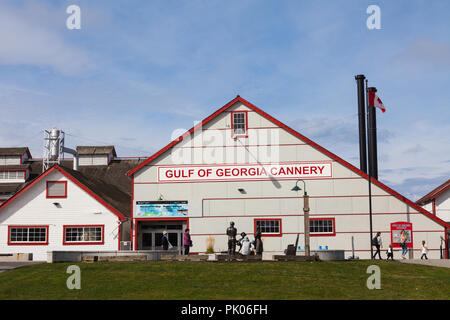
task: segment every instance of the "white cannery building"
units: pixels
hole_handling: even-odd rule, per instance
[[[191,252],[204,253],[210,245],[216,252],[227,251],[227,238],[225,231],[232,220],[239,232],[254,235],[257,225],[261,228],[265,254],[281,253],[300,235],[300,250],[304,250],[303,192],[291,191],[298,179],[303,180],[310,199],[310,224],[311,250],[344,250],[347,257],[352,254],[352,237],[354,238],[355,254],[361,258],[370,258],[370,244],[368,176],[357,168],[266,113],[241,97],[238,96],[181,136],[173,141],[128,173],[132,180],[131,237],[134,250],[152,250],[160,248],[162,232],[167,229],[171,244],[176,247],[182,247],[182,234],[185,228],[190,228],[193,244]],[[384,249],[391,243],[398,251],[400,230],[406,230],[411,258],[418,257],[421,241],[425,239],[430,250],[429,258],[439,258],[440,239],[447,236],[449,224],[388,187],[374,178],[371,183],[373,232],[381,232]]]

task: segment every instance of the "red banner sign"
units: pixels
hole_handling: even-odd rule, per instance
[[[223,165],[177,166],[164,166],[158,167],[158,182],[177,182],[200,181],[221,181],[248,180],[285,179],[318,178],[328,178],[332,177],[332,164],[330,160],[325,162],[291,163],[269,164],[264,165],[260,164]]]
[[[391,223],[391,242],[394,248],[395,247],[400,247],[401,237],[401,231],[404,230],[407,237],[406,244],[408,248],[412,248],[413,246],[413,236],[412,223],[406,222],[393,222],[395,223]]]

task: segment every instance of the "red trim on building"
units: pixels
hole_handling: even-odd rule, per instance
[[[344,177],[340,178],[304,178],[301,180],[349,180],[364,179],[361,177]],[[133,184],[159,184],[163,182],[161,182],[136,182]],[[256,180],[238,180],[239,182],[250,181],[272,181],[269,179],[260,179]],[[296,181],[299,179],[297,178],[284,178],[278,180],[287,181]],[[225,182],[223,180],[218,181],[214,180],[209,180],[206,182],[211,183]],[[189,183],[203,183],[206,181],[189,181]],[[164,182],[165,184],[176,183],[180,183],[178,182]],[[230,180],[225,180],[228,181]]]
[[[448,228],[444,228],[445,236],[445,255],[446,259],[449,259],[450,258],[449,255],[449,249],[450,251],[449,246],[449,230]]]
[[[63,225],[63,245],[104,245],[104,241],[105,241],[104,237],[105,229],[104,225]],[[95,241],[89,242],[66,242],[65,238],[66,232],[66,228],[84,228],[87,227],[101,227],[102,231],[102,239],[101,241],[93,242]]]
[[[432,212],[436,217],[436,201],[434,198],[432,201]]]
[[[420,205],[424,205],[430,202],[430,200],[436,199],[437,197],[450,188],[450,179],[440,185],[424,196],[417,201],[415,202]]]
[[[335,218],[333,217],[323,217],[319,218],[312,218],[308,219],[311,221],[318,220],[332,220],[333,232],[331,233],[318,233],[310,232],[310,237],[319,237],[326,236],[324,237],[336,236],[336,229]]]
[[[49,226],[47,225],[8,225],[8,235],[7,242],[8,246],[14,246],[33,245],[48,245],[49,241]],[[11,233],[10,229],[13,228],[45,228],[46,230],[46,241],[44,242],[11,242],[10,237]]]
[[[282,230],[282,219],[278,218],[255,218],[254,221],[254,235],[256,232],[256,222],[259,221],[279,221],[279,233],[262,233],[261,231],[261,235],[264,237],[280,237],[283,235]]]
[[[261,147],[278,147],[291,146],[295,146],[308,145],[305,143],[291,143],[289,144],[255,144],[251,145],[249,144],[229,145],[210,145],[190,146],[183,146],[176,148],[179,149],[186,149],[207,148],[240,148]]]
[[[237,102],[239,102],[245,105],[249,108],[298,138],[337,162],[359,175],[368,180],[369,176],[359,169],[341,158],[322,147],[293,129],[282,123],[268,114],[241,97],[237,96],[225,105],[186,132],[150,157],[132,170],[128,172],[128,176],[132,175],[180,142],[186,137],[190,136],[193,132],[199,128],[201,128]],[[373,178],[369,180],[379,187],[423,214],[432,220],[445,227],[450,228],[449,224],[433,215],[410,200],[406,198],[377,180]]]
[[[133,216],[134,212],[134,174],[131,178],[131,211],[130,230],[130,238],[132,249],[132,250],[136,250],[134,243],[135,243],[134,238],[133,230],[135,229],[134,226],[134,220]]]
[[[46,197],[47,199],[60,198],[67,198],[67,181],[46,181]],[[62,196],[49,196],[48,191],[49,183],[64,183],[65,185],[65,194]]]
[[[336,213],[336,212],[332,214],[326,213],[309,214],[311,215],[309,216],[324,217],[328,217],[332,215],[336,217],[343,216],[367,216],[371,213]],[[191,219],[196,218],[224,218],[239,217],[246,218],[251,217],[249,218],[256,217],[261,217],[261,215],[257,215],[253,214],[254,215],[229,215],[225,216],[221,215],[217,215],[196,217],[190,217]],[[392,212],[394,213],[372,213],[372,215],[405,215],[410,214],[408,215],[420,214],[422,213],[417,212],[413,212],[409,213],[405,212],[396,213]],[[300,217],[304,216],[304,214],[298,213],[296,214],[272,214],[269,216],[288,217]]]
[[[274,196],[270,197],[244,197],[240,198],[236,197],[224,198],[205,198],[202,200],[239,200],[260,199],[301,199],[304,197],[292,196]],[[340,196],[309,196],[309,198],[349,198],[368,197],[368,195],[344,195]],[[392,197],[392,195],[372,195],[372,197]]]
[[[371,232],[369,231],[343,231],[341,232],[336,232],[336,235],[341,234],[368,234]],[[226,233],[216,233],[218,234],[210,233],[201,234],[195,233],[197,234],[191,234],[191,236],[226,236]],[[430,233],[433,232],[437,232],[441,233],[443,231],[435,230],[414,230],[415,233],[424,232]],[[304,234],[303,230],[302,232],[283,232],[283,235],[295,235],[300,234],[300,235]],[[385,233],[389,233],[390,235],[390,231],[378,231],[383,234]],[[253,233],[247,233],[247,235],[253,235]]]
[[[117,250],[120,250],[121,234],[122,224],[119,222],[120,223],[118,229],[118,245]]]
[[[29,184],[6,201],[0,205],[0,211],[10,204],[14,200],[24,193],[49,174],[55,170],[59,171],[60,173],[78,186],[99,202],[117,216],[121,220],[126,220],[125,216],[103,200],[103,199],[92,191],[87,187],[80,182],[66,171],[58,165],[54,165],[35,179]]]
[[[244,111],[234,111],[230,112],[231,120],[231,134],[233,138],[240,138],[238,137],[247,138],[248,136],[248,111],[242,110]],[[245,133],[243,134],[234,134],[234,114],[238,114],[239,113],[244,113],[245,115]]]

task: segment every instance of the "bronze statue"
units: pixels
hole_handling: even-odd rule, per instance
[[[260,231],[260,227],[258,226],[257,225],[255,236],[255,250],[257,255],[262,255],[263,249],[263,245],[262,238],[261,240],[262,235]]]
[[[228,237],[228,255],[233,255],[235,254],[236,246],[236,240],[237,230],[234,226],[234,222],[230,222],[230,227],[227,228],[226,233]]]

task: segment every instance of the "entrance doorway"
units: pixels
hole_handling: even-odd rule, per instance
[[[177,250],[181,255],[183,246],[183,236],[187,223],[185,220],[178,220],[172,221],[168,220],[160,221],[155,221],[148,220],[144,221],[137,221],[138,242],[137,247],[138,250],[162,250],[162,242],[163,232],[167,231],[168,235],[168,239],[173,248],[170,250]]]

